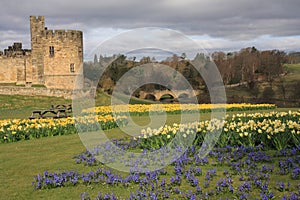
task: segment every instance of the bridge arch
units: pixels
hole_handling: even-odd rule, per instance
[[[144,99],[155,101],[156,99],[155,95],[150,93],[149,93],[145,95]]]
[[[156,91],[154,94],[157,100],[161,100],[161,98],[165,95],[169,95],[172,99],[173,97],[173,99],[177,97],[177,96],[173,91],[167,90],[159,90],[161,91]]]
[[[175,99],[175,97],[171,94],[166,93],[166,94],[161,95],[161,97],[157,100],[162,101],[166,99]]]

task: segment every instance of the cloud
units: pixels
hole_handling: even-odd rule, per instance
[[[92,48],[93,44],[106,39],[125,30],[144,27],[160,27],[174,29],[180,31],[189,36],[199,36],[197,37],[209,36],[210,45],[214,45],[218,48],[222,48],[226,49],[231,46],[241,46],[248,42],[255,42],[256,45],[265,44],[271,48],[273,43],[264,36],[266,36],[278,41],[284,41],[282,49],[291,48],[295,49],[296,47],[287,42],[300,35],[300,13],[298,10],[300,6],[300,0],[291,0],[281,1],[267,0],[263,1],[259,0],[246,1],[242,0],[238,1],[232,0],[206,0],[202,1],[194,0],[165,0],[157,1],[135,0],[112,0],[108,1],[100,0],[87,0],[83,1],[63,0],[53,0],[49,1],[33,0],[12,0],[1,2],[0,13],[0,48],[2,49],[15,40],[8,35],[12,32],[18,35],[16,40],[21,39],[26,47],[30,47],[29,40],[29,15],[44,15],[46,20],[46,26],[52,29],[78,29],[84,31],[85,49]],[[219,40],[220,44],[211,43]],[[102,30],[103,32],[98,32],[96,37],[95,32]],[[298,38],[295,43],[298,45]],[[229,46],[220,46],[221,44]]]
[[[15,31],[4,31],[0,30],[1,39],[0,42],[0,46],[3,47],[0,51],[4,50],[2,49],[9,47],[7,46],[12,46],[14,42],[19,42],[23,43],[23,48],[25,49],[29,49],[30,45],[30,39],[29,35],[20,33]]]
[[[191,39],[186,36],[180,32],[169,29],[150,27],[146,28],[140,28],[127,31],[124,31],[108,40],[105,41],[99,45],[95,47],[91,54],[87,57],[91,57],[95,54],[109,55],[118,54],[125,54],[129,52],[143,51],[146,49],[149,54],[149,49],[154,49],[163,51],[179,55],[184,52],[186,53],[191,52],[195,57],[199,49],[197,44]],[[146,55],[151,56],[152,55]]]

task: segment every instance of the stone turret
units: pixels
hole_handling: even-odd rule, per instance
[[[43,49],[44,45],[42,37],[42,32],[45,28],[44,21],[44,16],[34,17],[36,16],[30,16],[30,27],[31,41],[32,61],[32,69],[30,70],[32,73],[32,82],[39,84],[44,84],[44,54]]]

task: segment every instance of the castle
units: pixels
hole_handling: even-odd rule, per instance
[[[50,89],[63,89],[70,90],[74,89],[75,79],[77,82],[76,86],[80,88],[83,84],[83,71],[82,67],[83,63],[83,34],[81,31],[73,30],[49,30],[45,27],[44,16],[30,16],[31,49],[22,49],[22,43],[15,43],[3,52],[0,51],[0,83],[22,85],[29,87],[36,85],[42,85]]]

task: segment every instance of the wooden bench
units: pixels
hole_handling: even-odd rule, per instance
[[[28,118],[31,119],[50,118],[55,118],[53,119],[60,118],[66,118],[70,116],[67,114],[72,112],[72,108],[71,105],[51,105],[51,108],[48,110],[33,110],[31,116]]]
[[[67,105],[61,104],[57,105],[51,105],[51,109],[50,107],[51,110],[64,109],[67,111],[65,112],[70,112],[71,114],[72,110],[72,105],[70,104]]]
[[[40,110],[36,110],[32,111],[32,113],[30,117],[28,118],[31,119],[35,119],[40,117],[38,116],[41,116],[42,111]],[[36,115],[37,113],[37,117]]]

